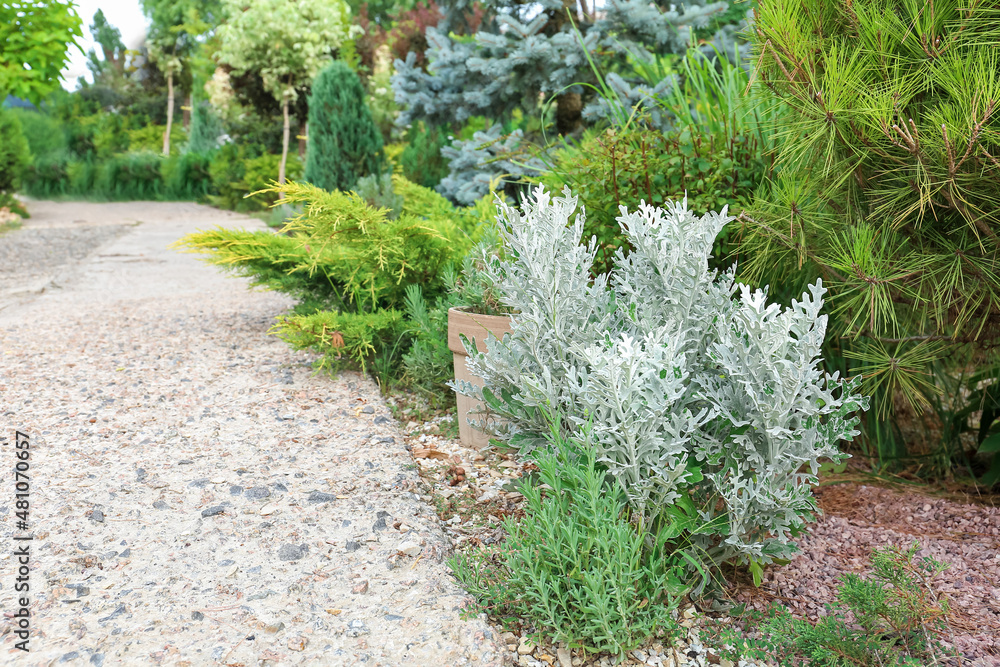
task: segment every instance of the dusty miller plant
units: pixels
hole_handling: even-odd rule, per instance
[[[827,319],[820,314],[825,290],[819,280],[788,309],[767,302],[767,292],[736,283],[732,271],[719,275],[707,268],[714,239],[730,219],[726,210],[696,218],[681,201],[661,209],[643,204],[631,214],[623,206],[618,221],[633,250],[627,256],[619,249],[611,274],[591,276],[597,243],[580,244],[585,217],[568,191],[554,198],[541,187],[532,191],[519,210],[499,202],[498,220],[505,261],[487,266],[514,315],[512,333],[501,343],[490,340],[487,355],[468,347],[470,368],[484,378],[485,388],[458,381],[456,391],[482,399],[507,422],[497,434],[526,453],[544,444],[551,412],[574,434],[584,434],[603,465],[627,494],[637,521],[653,534],[667,526],[684,533],[701,561],[716,565],[728,560],[750,564],[756,574],[764,564],[789,556],[795,548],[791,540],[816,508],[812,494],[821,457],[842,460],[837,442],[856,436],[854,412],[868,403],[855,394],[860,378],[845,380],[818,368]]]

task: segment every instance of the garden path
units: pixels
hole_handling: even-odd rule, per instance
[[[494,632],[482,620],[463,621],[458,613],[465,599],[441,560],[451,548],[432,509],[424,500],[415,466],[373,382],[350,372],[333,379],[313,376],[309,356],[266,334],[274,319],[291,304],[283,295],[247,291],[246,282],[222,277],[216,269],[167,247],[185,233],[215,225],[264,228],[253,219],[188,203],[111,204],[31,202],[32,217],[22,229],[0,236],[0,437],[2,441],[0,606],[8,618],[15,608],[13,538],[16,533],[13,474],[15,428],[31,435],[31,653],[19,652],[10,622],[0,625],[2,664],[181,665],[496,665],[501,661]]]

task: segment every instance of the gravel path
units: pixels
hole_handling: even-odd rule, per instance
[[[466,599],[441,561],[451,547],[423,493],[412,460],[374,384],[357,374],[314,378],[307,354],[293,352],[265,332],[290,302],[277,294],[248,292],[243,282],[221,277],[215,269],[165,247],[186,232],[215,225],[261,227],[255,220],[190,204],[93,204],[34,202],[26,227],[0,237],[0,430],[3,479],[0,483],[0,607],[8,618],[15,608],[13,539],[15,528],[12,472],[14,428],[31,434],[31,653],[16,650],[12,621],[0,625],[2,664],[181,665],[500,665],[497,635],[482,620],[462,621],[459,612]]]

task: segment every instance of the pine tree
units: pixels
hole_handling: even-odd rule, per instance
[[[309,100],[309,145],[304,180],[324,189],[348,191],[354,188],[359,178],[382,172],[382,153],[383,141],[365,101],[364,91],[358,75],[341,61],[334,61],[316,77]]]
[[[747,225],[751,274],[771,281],[820,276],[832,292],[834,330],[852,340],[854,370],[863,371],[884,415],[891,413],[893,396],[904,396],[919,407],[937,398],[931,369],[955,369],[970,359],[981,368],[1000,363],[1000,133],[1000,57],[997,53],[1000,29],[995,3],[942,1],[932,3],[885,0],[760,0],[754,23],[756,76],[788,109],[779,156],[780,180],[757,200]],[[978,440],[989,435],[986,423]]]

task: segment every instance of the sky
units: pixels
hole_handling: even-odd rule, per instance
[[[70,47],[70,61],[63,71],[63,88],[74,91],[77,87],[77,78],[84,75],[89,82],[92,78],[86,66],[87,59],[85,54],[92,49],[100,51],[88,29],[98,8],[103,10],[106,19],[120,31],[126,48],[134,49],[141,45],[145,34],[147,24],[138,0],[76,0],[76,9],[83,21],[83,39],[79,41],[83,51]]]

